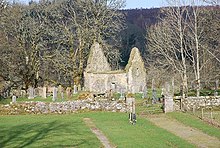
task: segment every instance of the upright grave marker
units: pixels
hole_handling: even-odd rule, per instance
[[[34,88],[33,87],[29,87],[28,92],[28,99],[34,99]]]
[[[52,100],[55,101],[57,100],[57,88],[55,86],[53,89],[53,96]]]
[[[16,96],[14,94],[12,97],[12,103],[16,103]]]
[[[164,111],[165,113],[169,112],[173,112],[174,110],[174,106],[173,108],[174,103],[173,98],[172,91],[170,87],[170,84],[166,82],[164,90],[165,91],[164,94]]]
[[[129,109],[129,119],[130,123],[135,124],[136,122],[135,106],[135,98],[131,97],[127,97],[129,98],[126,98],[126,103]]]

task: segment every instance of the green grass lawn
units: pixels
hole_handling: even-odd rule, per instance
[[[90,113],[86,113],[63,115],[28,115],[6,116],[0,116],[0,147],[68,147],[101,147],[100,143],[94,134],[92,134],[88,127],[86,127],[83,121],[83,117],[87,117],[91,118],[98,128],[103,131],[112,143],[118,147],[159,147],[163,148],[176,147],[195,147],[182,139],[162,129],[155,126],[145,119],[141,118],[137,118],[137,125],[131,125],[128,121],[128,115],[124,113],[95,112]]]
[[[133,125],[128,122],[128,115],[124,113],[98,113],[94,114],[89,114],[88,117],[92,118],[99,129],[101,129],[110,140],[110,141],[116,145],[120,148],[131,148],[138,147],[136,148],[147,147],[160,147],[158,148],[184,147],[188,148],[195,147],[184,140],[170,133],[165,130],[158,127],[157,127],[150,122],[146,119],[142,118],[137,118],[137,124]]]
[[[97,138],[93,135],[88,127],[87,127],[79,116],[75,114],[70,115],[61,115],[63,116],[55,115],[36,115],[4,116],[0,116],[0,147],[9,147],[7,148],[16,147],[57,147],[92,147],[96,148],[101,146],[101,144]]]
[[[190,126],[194,128],[196,128],[211,136],[214,136],[218,138],[219,140],[220,138],[220,129],[212,126],[208,124],[194,116],[190,114],[186,113],[176,112],[171,112],[173,113],[168,113],[167,115],[173,118],[174,118],[184,124]]]

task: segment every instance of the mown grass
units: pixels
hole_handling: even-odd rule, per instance
[[[132,125],[128,122],[128,118],[127,114],[123,113],[95,112],[91,112],[89,113],[74,114],[64,115],[28,115],[6,116],[0,116],[0,147],[89,147],[87,148],[96,147],[101,147],[101,144],[96,137],[83,122],[83,118],[87,117],[91,118],[96,125],[109,139],[115,146],[124,148],[141,147],[161,147],[165,148],[176,147],[184,147],[188,148],[194,146],[182,139],[162,129],[157,127],[145,119],[139,117],[136,125]]]
[[[41,115],[37,116],[37,115],[22,115],[18,116],[0,116],[0,147],[4,147],[8,148],[15,147],[55,147],[92,147],[96,148],[101,146],[101,144],[97,138],[93,135],[88,127],[84,123],[79,116],[75,115],[65,115],[61,116],[57,115],[44,115],[46,116]]]
[[[220,138],[220,129],[212,126],[208,124],[194,116],[190,114],[186,113],[177,112],[167,113],[168,116],[173,118],[186,125],[200,130],[205,133],[211,136],[214,136],[218,138],[219,140]]]
[[[92,118],[97,127],[103,131],[104,133],[110,140],[113,143],[119,148],[131,148],[135,147],[139,148],[144,147],[159,147],[163,148],[178,147],[184,147],[188,148],[191,147],[195,147],[184,140],[170,133],[165,130],[158,127],[154,125],[146,119],[137,117],[137,124],[135,125],[130,124],[128,120],[128,114],[122,113],[107,113],[101,112],[103,113],[98,113],[90,114],[86,115],[91,118]]]

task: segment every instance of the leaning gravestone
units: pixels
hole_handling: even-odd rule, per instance
[[[165,84],[164,93],[164,111],[165,113],[169,112],[173,112],[174,110],[174,106],[173,108],[174,104],[173,97],[171,88],[170,87],[169,83],[167,83]]]
[[[34,88],[33,87],[29,87],[28,92],[28,99],[34,99]]]
[[[52,100],[55,101],[57,100],[57,88],[55,86],[53,89],[53,96]]]
[[[14,94],[12,97],[12,103],[16,103],[16,96]]]

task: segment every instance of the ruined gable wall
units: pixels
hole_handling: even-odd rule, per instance
[[[126,67],[126,69],[128,77],[128,88],[130,92],[134,93],[143,91],[144,86],[146,85],[146,70],[144,64],[144,63],[140,54],[139,50],[137,48],[133,48],[131,54],[128,64]]]
[[[107,59],[104,54],[101,46],[99,43],[94,43],[91,48],[89,56],[87,63],[87,66],[85,70],[87,72],[100,72],[111,71],[111,68],[107,60]]]

